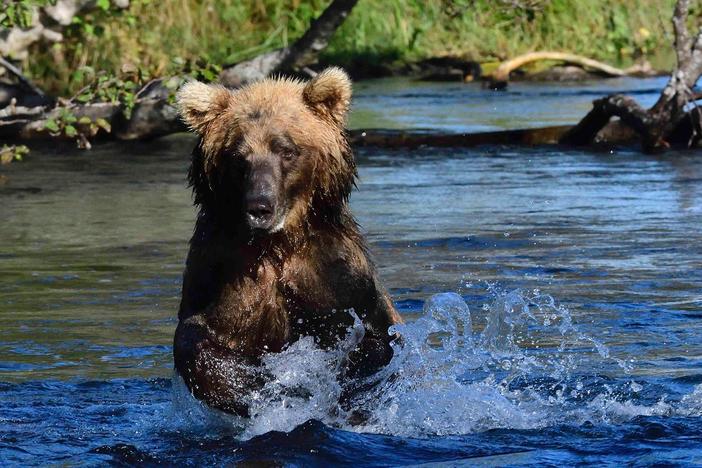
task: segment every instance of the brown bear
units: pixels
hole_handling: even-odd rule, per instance
[[[246,398],[265,379],[255,369],[264,353],[279,352],[303,336],[312,336],[320,347],[333,347],[354,322],[350,309],[362,320],[364,335],[359,345],[349,354],[343,374],[348,379],[366,376],[388,363],[392,356],[388,327],[401,321],[377,275],[361,233],[349,209],[348,199],[356,178],[355,162],[344,132],[345,120],[351,97],[351,83],[345,71],[330,67],[308,82],[285,78],[269,78],[236,90],[195,82],[186,83],[176,95],[182,119],[200,137],[192,156],[189,178],[199,211],[186,264],[174,346],[175,367],[193,394],[214,408],[247,416]]]

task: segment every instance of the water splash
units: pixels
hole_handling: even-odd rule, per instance
[[[536,291],[528,295],[520,291],[496,292],[494,303],[486,307],[487,317],[485,326],[481,333],[473,331],[468,307],[459,295],[450,292],[433,296],[425,305],[423,317],[413,323],[396,327],[407,344],[396,348],[396,356],[386,371],[396,378],[388,377],[370,398],[367,406],[377,408],[361,430],[407,436],[462,434],[500,428],[531,429],[553,424],[567,411],[567,406],[582,388],[575,376],[581,361],[589,359],[582,351],[583,343],[591,343],[600,357],[608,358],[607,348],[597,341],[577,331],[567,310],[556,305],[553,299]],[[543,342],[552,344],[545,350],[541,349]],[[434,336],[443,336],[438,342]]]
[[[395,326],[390,332],[400,334],[402,338],[393,344],[395,354],[390,364],[363,383],[372,388],[355,396],[349,405],[342,408],[339,403],[345,383],[339,377],[345,358],[363,337],[363,325],[351,310],[355,321],[344,341],[336,349],[320,349],[310,337],[301,339],[282,352],[264,357],[261,370],[272,377],[264,387],[251,395],[250,419],[235,418],[212,410],[191,398],[183,385],[174,385],[180,395],[174,406],[189,408],[183,413],[201,429],[203,425],[229,428],[245,439],[271,431],[289,431],[312,418],[345,430],[413,437],[474,433],[498,428],[535,429],[562,424],[615,423],[639,416],[702,416],[702,386],[676,404],[661,399],[655,402],[636,403],[643,386],[627,377],[633,363],[614,358],[603,343],[579,330],[567,309],[540,291],[493,291],[494,301],[485,307],[485,327],[474,322],[468,306],[460,295],[453,293],[437,294],[426,301],[422,316],[414,322]]]
[[[349,310],[355,322],[349,329],[347,336],[336,348],[329,350],[320,349],[315,343],[312,337],[305,337],[292,344],[282,353],[267,355],[262,362],[265,372],[273,377],[264,385],[263,389],[254,393],[250,405],[251,422],[242,435],[247,438],[274,430],[287,431],[311,419],[327,421],[346,414],[338,404],[343,391],[339,376],[348,355],[364,337],[364,328],[360,319],[353,310]]]

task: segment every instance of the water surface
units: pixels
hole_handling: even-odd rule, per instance
[[[183,263],[195,215],[185,181],[191,136],[179,135],[148,144],[100,146],[90,152],[37,149],[27,162],[6,167],[0,192],[0,463],[5,464],[222,464],[244,461],[326,466],[330,463],[375,466],[446,462],[491,465],[606,463],[700,463],[702,454],[702,153],[694,150],[647,157],[628,149],[611,152],[568,151],[554,147],[396,150],[364,149],[357,153],[361,179],[351,204],[367,235],[384,281],[408,323],[399,330],[407,339],[375,393],[356,401],[370,418],[360,426],[351,426],[329,398],[338,388],[332,367],[336,354],[303,341],[265,363],[277,379],[258,396],[255,419],[244,422],[221,417],[193,401],[172,374],[171,348]],[[505,105],[506,95],[480,94],[475,89],[391,81],[360,86],[355,118],[371,126],[440,128],[453,131],[567,122],[577,113],[569,104],[619,82],[598,82],[565,89],[527,87],[520,109],[534,105],[532,121]],[[547,93],[570,92],[567,108],[538,104]],[[415,107],[418,86],[434,96],[412,113],[391,111]],[[623,83],[650,100],[645,90],[659,82],[637,81]],[[457,107],[456,92],[475,93],[476,104],[466,96],[465,107]],[[490,106],[496,107],[504,123],[491,120]],[[307,397],[286,391],[303,387]]]
[[[355,85],[355,97],[350,122],[352,128],[430,129],[447,132],[474,132],[573,124],[577,123],[590,109],[593,100],[614,93],[623,93],[633,96],[644,106],[650,106],[656,101],[667,81],[668,77],[656,77],[641,79],[625,77],[613,79],[566,82],[556,84],[545,82],[512,82],[506,91],[493,91],[484,89],[480,83],[435,83],[418,81],[406,78],[398,78],[362,81]]]

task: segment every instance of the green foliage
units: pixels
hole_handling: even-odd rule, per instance
[[[29,152],[29,148],[24,145],[10,145],[4,144],[0,150],[0,164],[8,164],[14,161],[21,161]]]
[[[324,55],[330,62],[343,63],[350,61],[360,52],[370,56],[394,56],[404,61],[444,55],[457,55],[483,62],[500,61],[529,51],[546,50],[573,52],[618,65],[627,65],[640,56],[670,51],[670,37],[665,34],[669,30],[674,0],[444,0],[432,2],[417,0],[362,0],[342,26]]]
[[[51,136],[58,137],[62,136],[69,139],[75,139],[77,144],[81,148],[90,148],[90,143],[88,138],[95,136],[101,130],[108,133],[111,132],[111,126],[109,122],[102,118],[98,118],[94,120],[86,116],[77,117],[69,107],[58,107],[52,116],[44,121],[44,128]]]
[[[181,57],[174,57],[172,60],[174,67],[182,73],[200,81],[209,83],[210,82],[216,81],[222,69],[221,65],[215,62],[201,58],[187,60]]]
[[[48,131],[53,136],[65,135],[66,137],[73,138],[79,134],[76,125],[78,119],[68,108],[62,107],[58,109],[58,113],[53,117],[48,119],[44,122],[44,129]]]
[[[670,19],[675,0],[360,0],[323,54],[322,61],[344,65],[363,62],[413,61],[433,56],[456,55],[484,62],[500,60],[533,50],[550,50],[574,52],[618,65],[628,65],[639,57],[671,59]],[[132,0],[127,10],[116,9],[107,1],[97,2],[98,7],[79,17],[64,33],[64,42],[50,46],[38,44],[23,67],[45,89],[59,95],[72,94],[88,84],[77,70],[85,66],[104,71],[110,76],[119,76],[125,64],[141,70],[144,76],[171,76],[185,72],[205,81],[215,80],[219,68],[289,44],[304,33],[311,21],[323,11],[330,0],[161,0]]]
[[[91,67],[82,67],[75,72],[74,81],[90,79],[89,84],[80,89],[72,99],[83,104],[93,102],[105,102],[120,105],[125,117],[129,119],[138,97],[137,92],[146,82],[143,72],[138,69],[129,69],[117,76],[101,71],[96,73]]]
[[[31,26],[34,12],[36,8],[55,4],[56,0],[0,0],[0,28],[7,28],[16,27],[26,28]]]

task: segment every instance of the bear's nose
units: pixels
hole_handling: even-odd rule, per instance
[[[253,228],[265,228],[271,222],[273,215],[273,209],[271,201],[268,197],[254,197],[247,200],[247,216]]]

